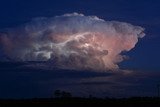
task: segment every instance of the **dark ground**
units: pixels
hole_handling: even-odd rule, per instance
[[[104,99],[92,98],[78,98],[74,97],[76,98],[48,98],[34,99],[30,99],[12,100],[0,100],[0,107],[23,107],[36,106],[51,107],[55,106],[70,107],[75,107],[79,106],[84,107],[94,106],[105,107],[110,106],[108,107],[114,106],[131,107],[159,107],[160,105],[160,98],[144,97],[135,97],[131,98],[113,99],[108,98]]]

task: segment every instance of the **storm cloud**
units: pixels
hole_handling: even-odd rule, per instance
[[[82,14],[74,13],[69,14],[65,14],[61,16],[57,16],[49,18],[43,17],[34,19],[30,22],[14,28],[5,29],[4,31],[0,33],[0,40],[1,50],[10,60],[17,61],[44,61],[49,62],[51,66],[61,68],[67,69],[71,69],[84,70],[84,69],[98,71],[103,71],[114,70],[119,69],[117,64],[126,59],[126,56],[121,54],[124,51],[129,51],[134,48],[137,42],[138,42],[138,38],[143,38],[145,34],[144,33],[144,28],[130,24],[125,22],[111,21],[106,21],[95,16],[86,16]]]

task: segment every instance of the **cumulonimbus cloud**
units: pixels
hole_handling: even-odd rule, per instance
[[[30,22],[23,25],[15,28],[7,29],[0,34],[0,42],[2,49],[3,53],[12,60],[17,61],[45,61],[53,63],[53,67],[54,66],[67,69],[81,69],[102,70],[100,71],[119,69],[117,64],[125,59],[125,56],[120,53],[124,51],[129,51],[134,48],[137,42],[138,42],[138,38],[142,38],[145,34],[143,32],[144,28],[137,26],[132,25],[128,23],[115,21],[106,21],[95,16],[84,16],[83,14],[73,13],[71,14],[65,14],[61,16],[58,16],[50,18],[38,18],[34,19]]]

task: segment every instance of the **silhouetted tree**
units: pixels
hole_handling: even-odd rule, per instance
[[[71,98],[72,97],[71,93],[63,91],[57,90],[55,90],[54,95],[56,98]]]
[[[90,94],[89,97],[91,99],[94,97]]]
[[[72,97],[71,93],[63,91],[62,90],[61,97],[64,98],[71,98]]]
[[[55,90],[54,94],[56,98],[62,97],[61,96],[61,91],[59,90]]]

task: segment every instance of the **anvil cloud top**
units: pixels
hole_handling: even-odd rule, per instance
[[[3,48],[2,49],[5,55],[12,60],[17,61],[49,61],[54,64],[52,65],[60,68],[81,70],[86,69],[98,71],[114,70],[118,69],[117,63],[123,61],[126,57],[125,55],[121,55],[121,52],[130,50],[135,47],[136,43],[138,42],[138,38],[142,38],[145,34],[143,32],[144,28],[137,26],[132,25],[128,23],[115,21],[106,21],[95,16],[86,16],[82,14],[74,13],[66,14],[49,18],[43,17],[33,19],[32,21],[21,26],[15,28],[7,29],[2,33],[0,35],[0,42]]]

